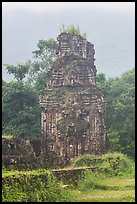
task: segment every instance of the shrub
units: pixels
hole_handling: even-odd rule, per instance
[[[5,172],[5,175],[3,175],[2,201],[5,202],[60,202],[71,201],[71,200],[73,196],[69,194],[71,193],[70,192],[62,188],[59,183],[50,171],[45,171],[40,170],[42,171],[29,171],[19,172],[15,171]]]
[[[99,171],[103,173],[107,174],[111,176],[122,176],[126,174],[127,175],[134,175],[134,163],[128,156],[121,153],[120,153],[114,152],[116,153],[108,153],[104,155],[102,155],[102,158],[103,162],[99,165],[98,166]]]
[[[86,154],[82,155],[78,157],[73,161],[72,165],[73,167],[88,166],[96,166],[98,164],[98,160],[100,160],[100,157],[97,155],[89,154]]]
[[[91,166],[96,167],[98,172],[109,175],[110,176],[122,176],[126,174],[129,175],[134,175],[134,163],[128,156],[121,153],[115,152],[113,153],[109,153],[102,155],[99,156],[99,155],[86,154],[81,156],[77,158],[73,161],[72,166],[76,167],[85,166]]]

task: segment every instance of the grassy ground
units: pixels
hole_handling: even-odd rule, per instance
[[[134,178],[130,179],[132,178],[105,178],[100,181],[102,186],[106,187],[106,189],[105,190],[101,189],[94,189],[90,188],[85,191],[77,189],[73,189],[72,192],[75,198],[75,202],[135,202],[135,180]]]

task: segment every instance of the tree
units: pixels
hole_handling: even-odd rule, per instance
[[[9,83],[3,82],[3,87],[2,85],[3,90],[2,105],[2,124],[3,134],[11,134],[15,136],[15,137],[26,138],[31,138],[40,137],[40,108],[38,102],[38,97],[37,93],[34,89],[34,88],[29,85],[25,84],[21,81],[17,81],[15,82],[11,82]]]
[[[119,151],[128,155],[134,157],[135,143],[135,73],[134,69],[129,71],[122,74],[120,78],[116,77],[117,78],[110,78],[107,82],[106,103],[106,107],[107,137],[109,141],[110,145],[110,148],[115,151]]]
[[[126,72],[121,75],[121,77],[109,78],[107,81],[105,76],[103,73],[97,74],[96,78],[96,82],[97,86],[103,93],[105,97],[106,103],[106,119],[107,141],[107,145],[111,151],[118,151],[122,153],[124,153],[132,157],[134,157],[135,149],[135,69],[131,70]]]
[[[58,44],[56,43],[58,42],[53,39],[50,39],[46,40],[39,40],[38,44],[37,45],[38,49],[32,52],[33,53],[34,61],[30,63],[32,64],[31,65],[29,73],[28,81],[33,84],[37,86],[35,87],[39,90],[43,89],[44,86],[45,88],[46,75],[49,70],[51,67],[55,59],[56,52],[57,46]]]
[[[107,81],[104,73],[98,73],[96,76],[96,84],[97,88],[98,88],[102,91],[105,96],[108,88],[107,85]]]
[[[30,67],[30,61],[27,62],[23,64],[17,64],[16,66],[8,64],[5,64],[7,70],[9,74],[13,74],[16,80],[17,79],[19,81],[21,81],[25,78],[29,71]]]

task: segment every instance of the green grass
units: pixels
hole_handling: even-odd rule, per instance
[[[103,190],[91,190],[89,191],[84,193],[80,191],[73,191],[73,195],[75,196],[76,202],[134,202],[135,200],[135,194],[134,190],[122,191],[124,190],[120,191],[108,190],[107,191]]]
[[[130,175],[125,174],[125,178],[124,176],[116,176],[111,177],[101,173],[96,172],[92,172],[88,170],[86,170],[81,178],[78,183],[77,189],[73,189],[73,193],[75,198],[77,202],[134,202],[135,200],[135,180],[134,175],[130,174]]]
[[[2,138],[10,139],[15,137],[12,135],[2,135]]]
[[[75,202],[135,202],[135,180],[134,178],[130,179],[124,178],[106,178],[98,180],[98,183],[100,180],[100,186],[106,187],[106,189],[105,190],[101,189],[97,189],[89,188],[85,190],[87,191],[77,189],[73,189],[72,192],[75,198]]]
[[[119,178],[115,177],[117,178],[105,178],[102,182],[102,184],[106,185],[110,185],[108,186],[112,187],[116,186],[121,187],[125,187],[129,186],[130,187],[134,187],[135,185],[135,179],[133,178]]]

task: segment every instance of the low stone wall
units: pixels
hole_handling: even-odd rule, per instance
[[[67,183],[72,182],[74,183],[72,184],[77,184],[78,180],[84,171],[87,170],[95,171],[97,169],[94,167],[78,167],[80,168],[76,168],[60,169],[56,169],[52,170],[53,174],[58,180],[62,180]]]

